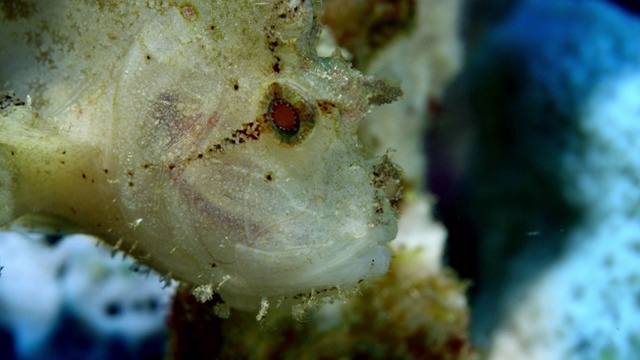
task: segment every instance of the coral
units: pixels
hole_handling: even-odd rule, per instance
[[[36,356],[53,332],[58,319],[63,301],[62,290],[57,283],[56,274],[63,261],[60,256],[47,256],[47,250],[37,239],[18,233],[5,233],[0,244],[0,263],[2,267],[0,277],[0,327],[12,333],[14,352],[25,357]],[[43,299],[44,301],[33,301],[37,299]]]
[[[19,231],[0,232],[0,262],[3,268],[0,278],[0,328],[10,334],[10,340],[0,352],[3,358],[14,359],[113,358],[137,358],[161,355],[163,347],[149,345],[166,339],[165,323],[173,290],[172,286],[163,286],[158,275],[135,264],[132,260],[114,256],[109,248],[96,246],[97,239],[82,235],[61,236],[45,236],[39,233]]]
[[[611,78],[598,85],[586,100],[575,129],[583,142],[579,151],[559,154],[564,160],[563,170],[573,174],[574,180],[567,190],[584,205],[584,214],[581,222],[564,230],[566,249],[553,264],[544,270],[514,298],[507,316],[497,329],[491,348],[491,359],[511,358],[516,353],[523,359],[634,359],[640,350],[639,333],[636,325],[639,320],[640,271],[637,266],[640,255],[640,233],[639,218],[636,204],[640,201],[640,163],[635,155],[638,146],[635,138],[640,132],[640,125],[634,115],[638,113],[640,105],[637,95],[640,90],[640,61],[630,59],[636,70],[610,74]]]
[[[640,29],[639,20],[602,1],[567,1],[526,1],[489,35],[465,76],[478,129],[476,146],[473,150],[472,209],[477,227],[481,232],[484,288],[475,311],[476,335],[484,340],[480,345],[489,349],[489,358],[554,359],[631,359],[637,357],[637,320],[638,268],[637,240],[639,235],[637,205],[640,200],[640,163],[636,154],[640,126],[637,120],[640,65],[640,45],[634,36]],[[495,337],[486,336],[495,328]]]

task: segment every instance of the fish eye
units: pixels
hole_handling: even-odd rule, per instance
[[[264,117],[280,142],[289,145],[296,145],[300,143],[309,135],[315,124],[315,115],[313,109],[299,91],[292,86],[275,82],[269,86],[266,101],[267,105]]]
[[[275,99],[270,102],[268,109],[267,117],[270,122],[278,131],[291,135],[296,134],[300,128],[300,123],[298,111],[285,99]]]

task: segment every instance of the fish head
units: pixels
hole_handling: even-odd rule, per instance
[[[123,211],[128,217],[144,219],[135,230],[140,236],[137,247],[145,251],[149,263],[181,279],[199,285],[212,285],[226,303],[237,309],[254,310],[264,298],[293,302],[310,294],[332,294],[387,271],[391,254],[386,244],[396,236],[396,212],[393,205],[401,171],[386,157],[373,157],[359,142],[356,132],[362,118],[381,97],[393,99],[399,90],[367,77],[354,70],[338,55],[328,58],[317,57],[314,50],[318,32],[313,4],[309,1],[271,2],[279,11],[246,1],[249,11],[241,17],[224,17],[204,3],[191,2],[186,16],[184,7],[169,17],[151,21],[133,41],[115,94],[116,135],[113,142],[118,159],[117,180],[122,187]]]

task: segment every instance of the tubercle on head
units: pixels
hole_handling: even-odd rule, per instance
[[[351,64],[343,58],[338,51],[329,57],[323,57],[315,56],[304,64],[305,68],[305,79],[308,83],[325,85],[323,91],[329,99],[333,100],[334,105],[340,110],[340,118],[344,124],[358,124],[373,107],[393,102],[400,98],[402,92],[399,86],[387,80],[381,80],[371,76],[364,75],[356,69],[352,68]]]
[[[363,81],[363,86],[366,91],[366,95],[370,105],[381,105],[394,102],[400,98],[403,94],[403,93],[399,85],[391,82],[385,79],[378,79],[371,77],[365,77]]]

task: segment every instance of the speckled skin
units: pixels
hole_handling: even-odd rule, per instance
[[[219,293],[228,306],[251,311],[267,304],[293,303],[311,293],[334,294],[367,278],[385,273],[391,255],[385,244],[396,236],[396,215],[387,190],[398,181],[399,171],[387,157],[371,158],[354,135],[360,121],[372,105],[394,100],[398,90],[360,74],[338,57],[320,58],[314,54],[318,30],[315,5],[310,1],[263,1],[119,2],[43,1],[12,1],[0,3],[0,45],[0,90],[16,92],[2,96],[0,111],[0,220],[4,223],[31,212],[53,214],[69,220],[172,277],[202,286],[201,298],[206,300],[208,289]],[[281,96],[314,115],[313,127],[304,127],[293,141],[285,140],[267,119],[269,101]],[[283,89],[283,94],[273,93],[274,82]]]

